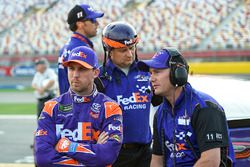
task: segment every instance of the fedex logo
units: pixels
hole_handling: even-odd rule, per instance
[[[86,140],[90,141],[91,139],[92,131],[92,127],[91,122],[78,122],[78,124],[77,129],[73,130],[73,131],[69,129],[63,129],[64,124],[56,124],[56,132],[57,136],[65,137],[70,139],[74,141],[79,141]]]
[[[119,126],[115,126],[111,124],[108,125],[108,130],[117,131],[115,130],[121,131],[121,127]]]
[[[72,56],[79,56],[83,58],[86,58],[87,56],[87,55],[80,51],[80,52],[75,53],[74,51],[72,54]]]
[[[143,96],[139,94],[141,93],[137,92],[136,93],[132,93],[132,96],[131,96],[127,98],[123,98],[123,97],[122,95],[118,95],[117,97],[117,101],[120,106],[120,104],[127,105],[130,103],[135,103],[144,102],[148,102],[148,97],[147,95]]]
[[[93,12],[95,10],[91,7],[87,8],[88,10]]]
[[[174,152],[174,149],[176,151],[180,151],[187,150],[186,146],[185,148],[185,143],[177,143],[175,144],[171,143],[167,140],[166,142],[165,140],[165,145],[168,149],[169,151]]]
[[[125,45],[129,45],[133,43],[133,40],[131,39],[129,40],[125,40],[124,43]]]

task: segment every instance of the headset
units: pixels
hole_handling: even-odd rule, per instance
[[[169,55],[170,55],[168,60],[165,62],[167,63],[166,65],[170,67],[170,81],[172,84],[173,85],[177,87],[178,86],[182,86],[186,84],[187,82],[188,77],[189,67],[186,60],[184,58],[180,53],[179,51],[173,48],[164,48],[166,49],[162,49]]]

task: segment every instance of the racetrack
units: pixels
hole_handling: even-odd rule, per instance
[[[33,135],[36,128],[36,117],[35,115],[33,116],[0,116],[0,140],[1,140],[0,144],[1,152],[2,152],[0,158],[0,167],[3,165],[7,167],[7,164],[2,164],[5,163],[26,163],[33,164],[34,160],[32,150],[30,146],[33,142]]]
[[[34,167],[34,161],[33,152],[30,147],[33,142],[33,135],[36,128],[36,115],[0,115],[0,145],[1,151],[0,156],[0,167]],[[13,103],[31,103],[36,101],[32,92],[24,92],[20,93],[12,92],[0,92],[0,103],[8,103],[10,106]]]

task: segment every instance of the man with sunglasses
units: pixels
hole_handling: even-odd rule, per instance
[[[86,46],[91,48],[94,49],[93,43],[91,42],[90,38],[91,38],[97,35],[97,29],[99,25],[97,18],[99,18],[103,17],[104,13],[99,11],[96,11],[88,5],[86,4],[82,4],[80,5],[76,5],[72,8],[68,14],[67,23],[68,21],[69,27],[70,29],[73,33],[70,39],[63,47],[60,51],[59,55],[58,64],[58,72],[59,86],[60,94],[67,92],[69,88],[69,84],[67,76],[67,70],[68,69],[63,66],[63,62],[67,61],[69,54],[71,50],[79,46]]]

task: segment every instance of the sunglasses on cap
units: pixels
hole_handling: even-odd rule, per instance
[[[94,24],[95,23],[97,22],[96,18],[87,18],[89,19],[85,19],[81,20],[82,22],[89,21]]]

